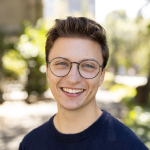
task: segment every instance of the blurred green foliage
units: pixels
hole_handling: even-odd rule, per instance
[[[3,60],[3,67],[5,68],[5,72],[15,79],[21,80],[25,80],[26,79],[25,85],[25,89],[28,93],[29,95],[35,93],[41,94],[48,88],[47,83],[45,71],[46,71],[45,62],[45,48],[46,34],[48,29],[48,25],[43,19],[39,19],[37,22],[35,27],[32,26],[29,21],[24,21],[24,25],[25,27],[24,32],[20,37],[18,42],[14,45],[14,49],[10,49],[3,57],[2,62]],[[14,72],[13,73],[13,74],[10,73]]]
[[[109,66],[110,66],[114,67],[115,71],[113,72],[118,73],[119,68],[120,66],[124,66],[127,71],[130,67],[135,69],[137,74],[146,75],[148,74],[149,60],[149,56],[150,50],[149,52],[150,39],[149,41],[150,37],[149,31],[147,27],[149,25],[150,21],[149,19],[139,18],[131,19],[127,16],[125,11],[123,10],[116,10],[118,11],[114,11],[109,14],[108,15],[106,19],[105,25],[108,36],[109,41],[110,55]]]
[[[47,32],[43,19],[39,19],[35,27],[32,27],[28,22],[24,22],[26,23],[26,26],[24,34],[20,36],[20,39],[16,47],[20,53],[24,58],[26,60],[27,66],[26,71],[25,69],[25,74],[28,75],[28,79],[25,88],[29,95],[33,93],[33,91],[35,91],[39,94],[42,94],[47,88],[47,84],[45,72],[46,68],[45,67],[45,48],[46,34],[46,30]]]
[[[136,89],[132,87],[126,85],[120,84],[116,84],[114,85],[111,87],[110,87],[109,91],[118,93],[119,94],[123,96],[123,95],[132,98],[130,97],[134,97],[136,94]]]
[[[136,104],[134,100],[136,93],[135,89],[123,85],[121,88],[125,87],[124,88],[124,90],[128,91],[125,96],[122,100],[122,102],[128,109],[126,114],[124,118],[123,119],[123,123],[126,125],[136,133],[136,134],[145,144],[149,149],[150,147],[150,103],[146,106],[141,106]],[[115,89],[117,85],[116,85],[111,89]],[[149,95],[149,103],[150,101],[150,93]],[[120,88],[117,89],[120,90]],[[118,86],[120,86],[119,84]]]
[[[15,78],[18,78],[20,74],[23,74],[24,72],[24,70],[27,66],[26,62],[22,56],[21,55],[17,50],[12,49],[8,51],[3,57],[3,59],[2,57],[4,67],[7,69],[5,72],[7,71],[7,73],[8,75],[10,71],[11,75]],[[14,75],[11,74],[13,73]]]
[[[136,105],[132,105],[132,108],[130,104],[129,110],[124,119],[123,122],[134,131],[139,138],[144,142],[149,149],[150,149],[150,108],[148,107],[144,107]]]
[[[146,105],[141,106],[135,103],[135,101],[136,89],[132,87],[126,85],[118,84],[114,84],[109,90],[112,92],[116,92],[116,94],[121,94],[123,97],[121,101],[122,104],[127,107],[126,113],[123,119],[122,120],[125,125],[126,125],[136,133],[136,134],[145,144],[149,149],[150,147],[150,91],[149,94],[149,104],[145,106]]]
[[[118,73],[119,67],[122,66],[128,70],[129,68],[133,68],[135,69],[137,74],[139,75],[150,76],[150,49],[149,51],[150,43],[150,19],[146,20],[139,16],[135,19],[131,19],[127,17],[125,12],[123,11],[114,11],[107,16],[106,23],[106,29],[108,32],[109,43],[110,51],[110,56],[109,66],[114,67],[114,73]],[[121,95],[124,95],[122,102],[128,109],[128,110],[124,119],[123,122],[136,133],[139,137],[147,146],[150,150],[150,93],[149,91],[149,96],[148,105],[146,106],[141,106],[136,104],[135,101],[135,97],[137,93],[137,90],[131,87],[130,87],[123,85],[117,84],[113,85],[110,89],[110,91],[115,92],[117,92],[117,94],[121,93]]]
[[[115,75],[113,73],[109,72],[106,71],[105,74],[105,78],[103,84],[101,85],[101,89],[105,90],[109,90],[111,86],[112,87],[115,83],[114,81]]]
[[[11,39],[6,35],[5,34],[2,29],[3,29],[0,25],[0,100],[2,99],[2,95],[3,91],[2,86],[2,82],[6,76],[9,76],[11,74],[12,77],[14,75],[15,78],[15,75],[10,71],[6,70],[4,66],[3,65],[3,61],[2,59],[5,54],[7,54],[7,53],[9,50],[14,48],[14,44],[16,40],[17,42],[17,39],[13,37]]]

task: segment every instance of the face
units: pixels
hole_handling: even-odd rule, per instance
[[[65,109],[72,110],[76,109],[80,109],[84,107],[92,105],[92,103],[95,103],[95,96],[97,92],[99,86],[102,84],[104,77],[105,70],[104,69],[102,73],[102,68],[100,68],[100,72],[95,78],[91,79],[86,79],[80,76],[80,75],[77,68],[77,64],[72,64],[72,66],[71,70],[67,76],[63,77],[58,77],[52,74],[49,67],[47,67],[47,77],[51,91],[55,98],[57,102],[58,108],[58,110],[62,108]],[[49,61],[57,57],[61,57],[66,58],[71,62],[80,62],[83,60],[88,59],[92,59],[96,60],[102,66],[103,62],[101,51],[101,45],[96,42],[90,40],[78,38],[58,38],[54,43],[49,55]]]

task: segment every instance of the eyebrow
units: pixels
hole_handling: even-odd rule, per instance
[[[96,61],[98,62],[96,59],[92,58],[85,58],[79,61],[80,62],[85,60],[89,60]]]
[[[78,61],[79,62],[80,62],[84,60],[91,60],[98,61],[96,59],[92,58],[84,58]],[[65,58],[68,59],[70,62],[70,59],[69,58]],[[61,57],[64,58],[66,57]]]

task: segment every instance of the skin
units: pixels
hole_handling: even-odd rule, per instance
[[[49,67],[48,66],[46,71],[47,75],[47,80],[48,80],[51,91],[55,98],[57,102],[58,111],[54,118],[54,124],[56,128],[59,132],[67,134],[70,133],[78,133],[84,130],[94,123],[99,117],[102,113],[101,111],[96,104],[95,96],[99,87],[100,87],[104,79],[105,70],[104,68],[103,72],[101,67],[100,72],[94,79],[85,79],[81,77],[78,71],[76,63],[75,65],[74,63],[70,72],[67,76],[63,77],[57,77],[52,74]],[[79,62],[85,59],[95,59],[101,66],[103,63],[103,61],[101,52],[101,48],[100,44],[94,41],[86,39],[76,38],[58,38],[54,43],[49,55],[49,61],[50,61],[54,58],[58,57],[62,57],[66,58],[72,62]],[[68,95],[62,91],[62,87],[66,88],[75,89],[84,89],[84,90],[81,94]]]

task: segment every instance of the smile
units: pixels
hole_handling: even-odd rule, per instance
[[[72,89],[66,88],[62,88],[63,91],[69,93],[73,94],[80,93],[84,91],[83,89]]]

